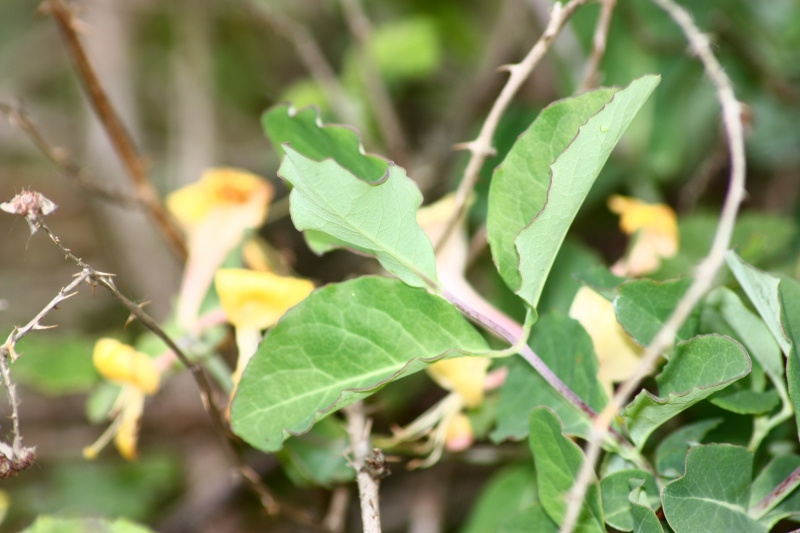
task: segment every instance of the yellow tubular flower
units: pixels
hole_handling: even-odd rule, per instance
[[[310,281],[297,278],[276,275],[270,272],[259,272],[243,269],[219,269],[215,276],[215,285],[223,308],[229,321],[236,329],[236,338],[239,355],[237,366],[232,378],[235,389],[247,364],[254,354],[260,341],[260,331],[273,325],[292,307],[307,297],[314,289],[314,284]]]
[[[134,460],[138,458],[137,446],[139,430],[140,420],[143,413],[145,396],[140,390],[134,388],[130,388],[125,392],[127,393],[120,416],[120,422],[114,438],[114,444],[122,456],[126,459],[130,461]]]
[[[632,375],[638,365],[642,350],[630,337],[624,330],[617,320],[612,303],[586,286],[579,288],[569,311],[569,316],[579,322],[591,337],[594,349],[599,363],[598,378],[608,394],[612,392],[613,383],[622,382]]]
[[[620,229],[628,235],[637,235],[626,257],[611,268],[618,275],[640,276],[655,271],[659,268],[661,258],[673,257],[677,251],[679,238],[676,213],[666,204],[649,204],[634,198],[615,195],[608,199],[608,208],[620,217]]]
[[[270,183],[251,173],[234,168],[214,168],[205,172],[200,181],[173,192],[167,199],[167,207],[185,228],[188,239],[189,256],[183,278],[177,306],[178,323],[186,330],[191,330],[195,324],[200,306],[214,277],[214,273],[226,256],[240,241],[247,230],[262,225],[274,192]]]
[[[95,345],[93,356],[93,363],[101,375],[108,380],[123,384],[130,384],[149,396],[158,391],[160,381],[160,374],[151,358],[145,354],[137,351],[132,347],[122,343],[112,338],[101,338]]]
[[[491,362],[488,358],[471,356],[466,356],[439,361],[427,367],[427,371],[430,377],[444,389],[453,391],[459,394],[463,400],[465,406],[471,408],[479,406],[483,402],[486,374]]]
[[[469,418],[464,413],[457,413],[449,422],[447,425],[445,441],[445,449],[450,452],[459,452],[468,449],[474,442],[474,432]]]

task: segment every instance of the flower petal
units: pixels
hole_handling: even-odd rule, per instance
[[[475,356],[465,356],[439,361],[427,367],[428,375],[443,388],[458,393],[467,407],[475,407],[481,404],[483,400],[486,374],[491,362],[488,358]]]
[[[151,358],[145,354],[137,351],[132,347],[122,343],[112,338],[100,338],[95,345],[93,356],[93,362],[98,371],[106,380],[132,385],[144,393],[150,395],[154,394],[158,390],[160,383],[160,374]]]

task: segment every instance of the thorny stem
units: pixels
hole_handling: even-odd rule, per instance
[[[356,472],[363,528],[363,533],[381,533],[381,527],[379,501],[378,495],[380,478],[372,474],[366,466],[368,456],[370,452],[369,441],[370,423],[366,418],[362,401],[343,408],[347,421],[347,429],[350,439],[350,448],[353,456],[352,465]]]
[[[136,189],[137,195],[145,205],[167,241],[172,247],[181,260],[185,260],[188,253],[182,234],[165,208],[148,177],[143,161],[128,132],[111,103],[81,43],[75,28],[75,21],[72,13],[63,0],[47,0],[47,6],[61,32],[65,44],[72,58],[89,101]]]
[[[574,529],[576,521],[600,451],[599,443],[604,437],[613,418],[644,378],[651,370],[660,354],[671,345],[678,330],[700,300],[711,287],[716,274],[723,264],[725,252],[729,246],[738,210],[745,193],[745,169],[744,140],[741,116],[741,105],[734,93],[731,82],[711,50],[707,37],[702,34],[687,11],[671,0],[652,0],[667,12],[681,29],[689,42],[692,49],[702,62],[707,74],[716,88],[721,108],[729,149],[731,164],[729,187],[722,210],[719,223],[708,255],[698,266],[694,282],[678,303],[670,316],[646,349],[634,374],[620,386],[615,396],[595,420],[585,459],[575,483],[569,494],[567,511],[560,532],[571,533]]]
[[[13,362],[19,356],[14,349],[17,343],[32,330],[41,329],[48,329],[48,326],[41,326],[41,320],[62,302],[75,294],[74,290],[89,277],[88,272],[83,271],[69,284],[63,288],[59,292],[29,323],[24,326],[14,329],[0,349],[0,367],[6,392],[11,409],[11,416],[13,427],[13,451],[18,454],[22,447],[22,440],[19,423],[18,407],[19,401],[16,395],[16,390],[10,375],[8,364],[9,359]]]
[[[243,459],[232,442],[233,437],[230,433],[225,421],[224,415],[213,400],[213,389],[201,365],[189,359],[183,351],[142,308],[142,306],[130,300],[117,289],[112,274],[98,272],[70,251],[40,218],[36,221],[37,227],[43,229],[66,257],[78,265],[82,270],[80,280],[89,282],[93,287],[99,284],[106,288],[132,315],[157,336],[171,349],[178,359],[191,373],[198,387],[203,407],[209,415],[217,432],[224,442],[226,451],[242,477],[260,499],[262,504],[269,514],[275,515],[282,511],[293,518],[304,523],[309,523],[309,519],[300,512],[278,504],[267,488],[260,480],[258,475]]]
[[[601,0],[601,9],[595,29],[593,40],[593,48],[591,54],[587,63],[583,80],[577,92],[582,92],[597,86],[598,82],[598,73],[600,64],[605,53],[608,34],[613,13],[617,0]]]
[[[584,4],[586,0],[572,0],[564,6],[557,2],[553,6],[550,20],[544,32],[525,58],[519,63],[503,67],[502,70],[508,70],[510,75],[500,94],[495,101],[476,139],[456,146],[459,148],[465,148],[472,152],[462,179],[456,192],[454,211],[445,231],[435,245],[437,252],[442,249],[460,220],[464,217],[469,199],[479,176],[480,171],[487,158],[495,153],[492,145],[493,137],[503,114],[517,92],[549,48],[561,29],[580,5]]]
[[[388,150],[395,162],[402,166],[407,166],[409,158],[408,153],[408,147],[400,120],[394,107],[387,87],[384,83],[374,59],[368,47],[372,26],[363,9],[359,0],[340,0],[343,8],[348,25],[357,42],[357,49],[363,65],[364,73],[364,80],[367,91],[367,96],[371,103]]]
[[[79,165],[73,160],[68,152],[62,148],[58,148],[49,143],[34,121],[25,113],[20,105],[14,105],[0,102],[0,112],[6,115],[10,123],[20,128],[29,138],[39,151],[47,157],[59,170],[66,178],[101,198],[126,207],[139,208],[145,207],[140,199],[103,186],[87,178]]]

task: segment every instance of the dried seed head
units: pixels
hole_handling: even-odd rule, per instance
[[[49,215],[57,208],[56,204],[51,201],[38,192],[28,190],[24,190],[8,202],[0,203],[0,209],[8,213],[25,217],[29,225],[32,235],[39,229],[37,224],[41,217]]]

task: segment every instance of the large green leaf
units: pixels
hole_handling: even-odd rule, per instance
[[[278,174],[294,186],[291,195],[291,217],[297,229],[320,231],[346,243],[355,250],[374,255],[385,268],[411,286],[427,286],[437,281],[433,246],[416,220],[416,213],[422,201],[422,196],[418,188],[401,167],[390,164],[386,176],[378,182],[368,182],[360,179],[332,160],[317,161],[308,158],[284,144],[285,155]]]
[[[540,505],[536,489],[535,474],[532,465],[519,465],[502,470],[493,476],[482,490],[477,501],[474,505],[465,525],[460,533],[483,533],[489,531],[499,531],[512,520],[515,514],[534,505]],[[558,529],[545,514],[545,522],[549,520],[556,532]]]
[[[645,280],[633,281],[622,285],[619,289],[619,293],[614,302],[615,311],[619,322],[638,344],[647,347],[674,310],[678,302],[683,296],[693,281],[687,278],[681,280],[662,283]],[[680,341],[687,340],[698,333],[699,323],[699,309],[697,307],[677,332],[676,339]]]
[[[341,421],[335,420],[333,416],[321,420],[306,434],[288,439],[285,443],[283,448],[277,455],[283,466],[285,472],[297,486],[314,485],[329,487],[337,483],[344,483],[352,481],[355,476],[355,471],[348,462],[346,457],[350,444],[349,437]]]
[[[636,469],[628,469],[615,472],[603,478],[600,484],[603,510],[606,523],[616,529],[622,531],[634,531],[634,519],[631,508],[629,498],[631,490],[630,486],[632,480],[639,480],[644,481],[644,487],[648,494],[657,495],[658,491],[654,477],[651,473]],[[647,505],[661,505],[657,497]]]
[[[557,524],[562,524],[566,511],[566,498],[576,479],[584,460],[584,454],[577,444],[564,435],[561,423],[557,415],[548,407],[540,407],[533,410],[530,417],[530,434],[529,441],[535,465],[539,497],[546,512]],[[605,532],[599,484],[594,478],[587,488],[574,531],[582,533]]]
[[[687,455],[685,476],[668,484],[662,492],[663,510],[668,523],[676,533],[694,533],[700,530],[731,533],[766,533],[768,529],[748,516],[747,512],[753,464],[753,454],[745,448],[723,444],[694,446]]]
[[[648,75],[631,82],[627,87],[616,92],[610,102],[580,128],[576,137],[551,165],[552,177],[545,204],[534,220],[517,235],[515,243],[519,256],[519,270],[522,280],[518,293],[532,308],[537,306],[545,282],[563,240],[582,203],[603,166],[625,130],[641,107],[660,81],[660,76]]]
[[[780,346],[787,358],[786,377],[789,395],[794,408],[797,427],[800,428],[800,355],[797,351],[800,347],[800,283],[790,278],[781,279],[759,270],[743,261],[735,252],[729,250],[726,254],[726,262]]]
[[[675,478],[684,475],[685,458],[688,451],[691,447],[700,443],[707,433],[719,425],[724,420],[720,418],[714,418],[693,423],[676,430],[661,441],[656,448],[655,457],[655,465],[658,473],[665,477]]]
[[[388,162],[379,156],[365,155],[358,133],[352,128],[336,125],[322,125],[318,112],[315,108],[309,107],[296,111],[291,105],[281,104],[271,108],[264,113],[262,120],[265,131],[278,153],[284,154],[283,145],[287,143],[296,151],[311,159],[318,161],[331,159],[360,179],[371,182],[379,181],[387,172]]]
[[[487,237],[494,261],[500,274],[508,286],[515,291],[520,288],[519,257],[514,242],[519,232],[532,221],[545,205],[551,176],[550,165],[577,135],[579,127],[606,104],[618,88],[604,88],[554,102],[544,109],[529,128],[519,137],[501,164],[494,173],[490,184],[487,222]]]
[[[20,533],[152,533],[151,529],[124,519],[119,519],[112,521],[96,518],[60,518],[45,515],[38,517],[34,523]]]
[[[678,344],[672,357],[656,380],[659,388],[659,397],[644,390],[622,411],[632,439],[639,449],[643,446],[649,436],[657,427],[686,409],[748,374],[751,368],[751,362],[744,348],[738,343],[727,337],[716,335],[707,335],[696,337]]]
[[[268,334],[244,372],[232,405],[231,420],[233,431],[253,446],[264,451],[277,451],[287,436],[306,432],[317,419],[368,395],[388,382],[424,368],[429,362],[464,352],[485,352],[488,348],[484,339],[453,306],[424,290],[409,287],[391,278],[363,277],[353,280],[320,288],[288,312]]]
[[[632,489],[629,495],[629,502],[633,519],[633,529],[634,533],[663,533],[663,529],[659,520],[653,509],[650,506],[650,499],[644,489],[645,480],[633,480],[631,483]]]
[[[591,339],[578,322],[566,316],[554,313],[542,316],[529,337],[529,345],[553,372],[574,392],[596,411],[601,411],[607,402],[606,394],[597,379],[598,365]],[[592,422],[578,409],[559,394],[526,362],[516,355],[509,364],[507,378],[501,390],[497,416],[497,426],[490,438],[496,442],[508,439],[520,440],[528,435],[529,425],[526,421],[534,407],[547,406],[553,409],[563,422],[565,434],[588,438]]]
[[[763,469],[752,483],[750,495],[750,509],[758,504],[773,490],[787,479],[790,474],[800,467],[800,456],[793,454],[777,456]],[[758,520],[770,529],[780,520],[788,518],[796,521],[800,520],[800,491],[795,488],[787,493],[784,499]]]
[[[31,336],[22,339],[16,349],[22,354],[12,365],[12,373],[16,382],[36,389],[44,394],[57,395],[85,393],[100,379],[92,361],[92,355],[94,342],[88,338],[75,335]]]

